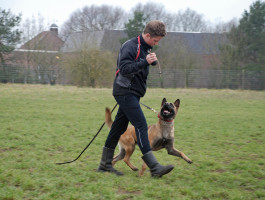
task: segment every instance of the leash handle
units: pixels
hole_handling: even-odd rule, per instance
[[[81,156],[86,150],[94,140],[100,132],[103,127],[104,127],[105,123],[105,121],[101,126],[97,133],[96,134],[89,143],[82,151],[74,160],[60,163],[56,163],[57,165],[68,164],[74,162],[80,158]],[[112,110],[111,109],[111,113],[114,111],[118,104],[117,102],[116,104]]]

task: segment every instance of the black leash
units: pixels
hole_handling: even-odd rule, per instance
[[[104,127],[105,123],[105,121],[101,126],[97,133],[96,134],[93,138],[89,143],[77,157],[78,158],[73,159],[75,160],[60,163],[56,163],[57,165],[68,164],[74,162],[80,158],[81,156],[90,145],[94,140],[100,132],[103,127]],[[116,104],[112,110],[111,113],[114,111],[118,104]]]

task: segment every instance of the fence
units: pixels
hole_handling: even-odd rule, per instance
[[[222,88],[236,89],[265,90],[265,70],[256,71],[244,70],[222,70],[200,69],[164,69],[160,79],[158,69],[154,67],[150,67],[150,73],[148,79],[148,87],[175,88],[207,88],[224,89]],[[10,65],[0,65],[0,82],[5,83],[9,82],[12,83],[19,83],[42,84],[67,84],[67,79],[62,70],[54,67],[39,67],[35,70],[31,69],[27,69],[23,67]],[[112,88],[112,82],[105,84]]]
[[[254,71],[240,70],[222,70],[200,69],[164,69],[160,79],[157,69],[152,69],[148,78],[148,86],[151,87],[174,88],[210,88],[221,89],[225,88],[234,89],[265,90],[265,70]]]
[[[9,82],[10,83],[19,83],[40,84],[50,84],[52,85],[56,83],[56,80],[60,73],[59,73],[57,68],[50,67],[40,66],[35,69],[31,69],[24,67],[12,65],[0,65],[0,82],[5,83]]]

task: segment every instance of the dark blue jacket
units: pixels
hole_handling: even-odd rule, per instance
[[[115,70],[120,70],[118,74],[116,75],[113,86],[113,96],[120,96],[125,95],[131,93],[139,97],[143,97],[146,91],[146,85],[147,77],[149,73],[149,65],[146,59],[148,52],[152,47],[146,43],[140,34],[140,54],[136,61],[138,49],[138,41],[137,37],[131,39],[124,43],[121,48],[119,54],[117,61],[117,69]]]

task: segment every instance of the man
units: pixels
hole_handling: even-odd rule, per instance
[[[151,50],[154,45],[158,45],[159,41],[166,35],[165,23],[155,20],[149,22],[146,26],[142,34],[135,38],[133,38],[124,43],[121,47],[117,61],[117,68],[116,75],[113,86],[113,95],[119,105],[118,111],[104,146],[101,161],[98,170],[100,172],[109,172],[114,173],[117,175],[123,175],[122,173],[113,168],[112,163],[114,151],[118,143],[120,136],[126,131],[129,121],[135,128],[137,139],[137,143],[143,155],[142,158],[150,169],[152,176],[158,176],[160,177],[170,172],[174,168],[172,165],[164,166],[160,165],[154,156],[151,150],[148,138],[148,128],[145,117],[141,109],[139,102],[140,98],[144,96],[146,91],[146,82],[149,71],[149,65],[155,65],[157,58],[155,53],[151,53]]]

